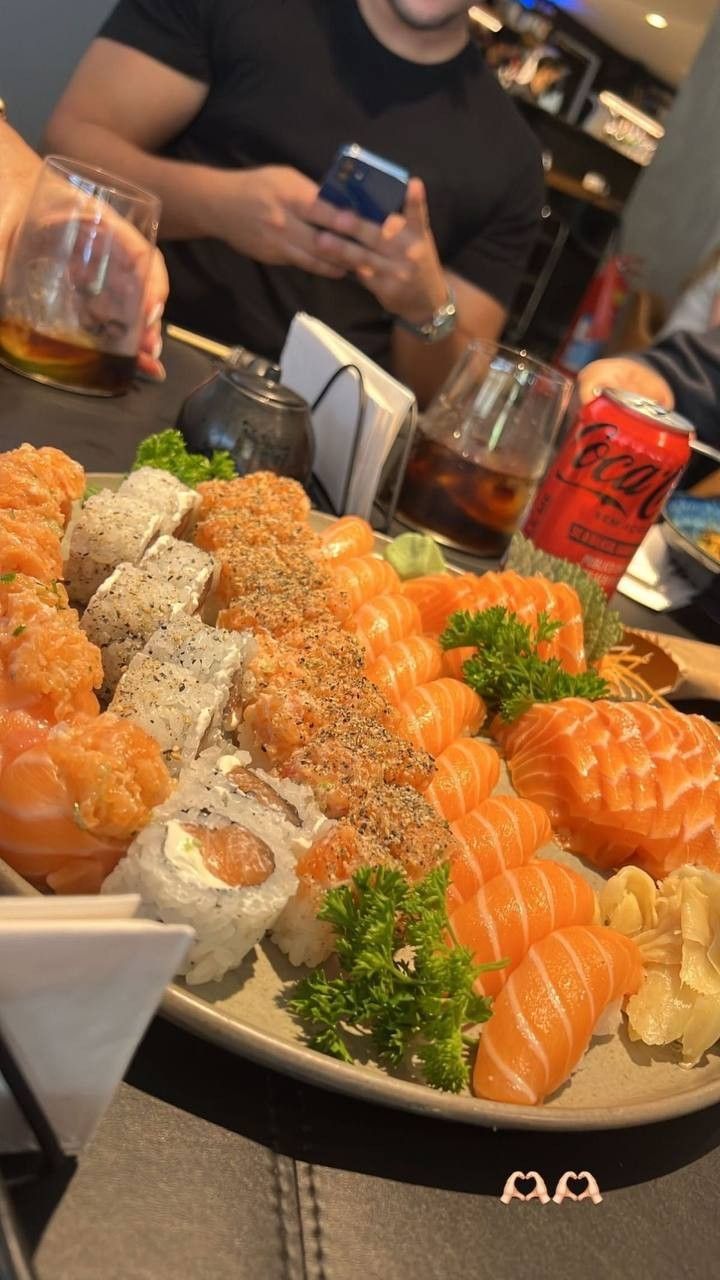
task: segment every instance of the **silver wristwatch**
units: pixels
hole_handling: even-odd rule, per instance
[[[431,344],[439,341],[447,337],[454,331],[457,321],[457,311],[455,297],[452,288],[448,285],[448,294],[445,303],[435,311],[430,320],[422,325],[415,325],[401,319],[400,323],[422,341]]]

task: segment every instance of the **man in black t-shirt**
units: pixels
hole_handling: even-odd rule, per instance
[[[542,172],[536,140],[469,41],[466,4],[455,0],[120,0],[77,70],[48,126],[48,146],[119,172],[158,193],[163,200],[162,238],[171,278],[170,319],[221,339],[276,357],[294,312],[304,309],[330,324],[412,386],[422,402],[432,395],[469,339],[499,334],[534,239],[542,196]],[[403,214],[391,217],[381,229],[317,200],[318,185],[341,143],[353,141],[409,169],[413,177]]]

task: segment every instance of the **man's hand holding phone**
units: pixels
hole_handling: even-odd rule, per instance
[[[387,311],[412,325],[423,325],[448,300],[448,286],[431,229],[424,185],[420,179],[414,178],[409,181],[403,213],[390,215],[382,225],[360,218],[352,211],[335,208],[318,198],[310,212],[311,219],[320,229],[317,234],[316,251],[323,260],[356,275]]]

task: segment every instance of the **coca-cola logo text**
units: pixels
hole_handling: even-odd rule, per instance
[[[614,507],[623,517],[635,512],[639,520],[650,522],[659,511],[666,494],[682,473],[684,467],[666,468],[656,461],[638,459],[632,452],[613,449],[613,442],[618,432],[613,424],[591,423],[581,428],[573,442],[574,450],[571,456],[561,460],[558,470],[558,479],[575,487],[584,489],[596,495],[601,504]]]

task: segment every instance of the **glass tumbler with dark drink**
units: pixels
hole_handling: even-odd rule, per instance
[[[70,390],[99,395],[116,395],[130,386],[144,327],[144,302],[157,233],[161,202],[153,195],[100,170],[52,155],[46,159],[21,227],[11,249],[0,289],[0,362],[25,376]]]
[[[563,375],[524,354],[489,342],[471,342],[417,428],[397,505],[400,519],[431,533],[444,544],[476,554],[495,557],[502,554],[521,520],[547,467],[571,391],[571,382]]]

